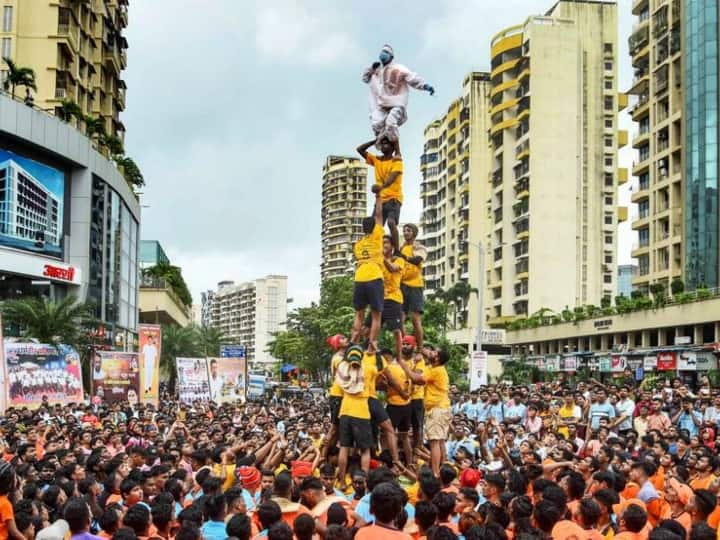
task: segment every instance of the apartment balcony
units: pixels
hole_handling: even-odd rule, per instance
[[[626,130],[618,130],[617,135],[618,148],[619,147],[623,147],[627,145],[628,143],[628,131]]]
[[[643,9],[648,8],[649,10],[649,0],[633,0],[632,5],[632,14],[636,16],[640,14]]]
[[[634,78],[631,87],[628,91],[628,94],[638,95],[647,93],[647,91],[649,84],[649,71],[647,68],[635,69]]]
[[[142,277],[140,283],[138,299],[139,305],[139,314],[140,322],[145,323],[180,326],[181,327],[188,326],[192,321],[190,308],[184,305],[165,280],[160,278]]]
[[[79,53],[79,46],[80,42],[79,33],[80,30],[78,26],[69,21],[67,22],[59,22],[57,30],[57,35],[59,39],[58,43],[64,46],[70,55],[74,56]]]
[[[642,243],[635,241],[632,246],[631,253],[631,258],[636,258],[640,256],[648,254],[650,250],[649,243],[648,241]]]
[[[645,115],[649,110],[649,104],[650,102],[648,94],[643,94],[638,96],[638,101],[629,111],[632,117],[633,121],[637,122],[639,118]]]
[[[618,111],[622,111],[623,110],[628,106],[628,95],[629,94],[620,92],[619,94],[618,92],[618,101],[617,99],[618,107]]]
[[[648,198],[650,194],[649,191],[649,183],[645,184],[641,184],[631,187],[631,202],[635,204],[644,199]]]
[[[628,41],[629,51],[631,55],[634,55],[649,43],[649,19],[644,19],[646,20],[640,21],[633,26],[633,30]]]
[[[638,218],[632,221],[631,228],[634,230],[649,226],[649,213],[645,213],[640,213]]]
[[[632,140],[632,147],[636,149],[645,146],[649,143],[650,135],[650,131],[649,127],[645,129],[643,129],[634,136]]]

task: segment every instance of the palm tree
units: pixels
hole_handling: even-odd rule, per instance
[[[94,310],[91,304],[79,302],[76,296],[68,296],[58,302],[53,302],[45,298],[29,298],[7,301],[2,305],[2,312],[6,322],[19,328],[21,337],[34,338],[41,342],[55,345],[64,344],[76,347],[82,339],[85,329],[90,327]]]
[[[17,66],[9,57],[2,57],[8,67],[8,74],[5,83],[5,90],[11,89],[11,96],[15,97],[15,88],[18,86],[22,86],[37,91],[35,76],[35,71],[31,68]]]
[[[199,342],[202,352],[205,356],[212,357],[218,356],[220,351],[220,346],[224,344],[228,344],[229,340],[222,330],[212,326],[202,326],[197,329],[198,332]]]
[[[478,292],[476,288],[472,287],[465,281],[459,281],[451,287],[449,291],[447,291],[448,301],[454,303],[457,307],[457,311],[461,313],[461,316],[464,324],[466,321],[466,315],[467,305],[471,294]]]
[[[160,362],[160,369],[161,375],[167,379],[171,391],[173,391],[177,374],[176,369],[176,357],[197,357],[203,355],[198,335],[197,329],[189,327],[166,326],[162,328],[162,348]]]

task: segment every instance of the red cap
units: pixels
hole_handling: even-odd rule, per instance
[[[291,461],[291,474],[292,478],[307,477],[312,476],[313,470],[312,463],[303,461]]]
[[[261,474],[259,470],[255,467],[247,466],[241,466],[236,471],[236,477],[240,482],[243,487],[252,487],[260,484],[261,478]]]
[[[402,344],[405,345],[410,345],[414,347],[416,346],[416,340],[414,336],[412,335],[404,335],[402,339]]]
[[[337,351],[340,347],[339,343],[342,338],[346,337],[342,334],[337,334],[328,338],[327,337],[326,342],[333,350]]]
[[[476,469],[468,468],[463,471],[460,476],[460,483],[462,487],[476,488],[478,483],[481,478],[481,472]]]
[[[371,459],[370,461],[369,468],[370,470],[374,470],[380,467],[381,462],[377,460]]]

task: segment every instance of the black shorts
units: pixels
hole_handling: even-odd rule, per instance
[[[423,399],[412,399],[411,402],[411,425],[414,433],[417,433],[423,429],[424,423],[424,416],[425,412]]]
[[[385,299],[382,312],[382,326],[389,331],[393,332],[402,329],[402,305],[396,301]],[[365,320],[365,326],[369,328],[371,324],[371,317],[369,313]]]
[[[339,424],[339,413],[342,402],[342,398],[337,396],[330,396],[329,399],[330,415],[331,419],[331,423],[336,426]]]
[[[403,433],[409,432],[411,426],[412,406],[411,404],[403,405],[396,405],[388,404],[386,410],[393,426],[398,432]]]
[[[403,311],[406,313],[423,313],[424,307],[423,287],[413,287],[405,285],[401,285],[401,289],[403,294]]]
[[[396,225],[400,223],[400,217],[401,203],[395,199],[391,199],[383,203],[382,206],[383,224],[385,224],[388,219],[391,218],[393,219]]]
[[[382,423],[390,419],[386,411],[383,407],[381,402],[376,398],[369,397],[368,402],[372,422],[375,426]]]
[[[342,416],[339,420],[339,442],[341,447],[350,448],[355,448],[363,450],[373,448],[373,438],[370,420],[356,418],[348,416]]]
[[[365,310],[369,305],[372,311],[381,312],[383,308],[384,300],[384,287],[382,278],[367,282],[355,282],[353,290],[353,305],[355,310]]]

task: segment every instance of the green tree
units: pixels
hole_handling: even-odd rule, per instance
[[[144,186],[145,184],[144,176],[137,165],[132,158],[125,156],[116,160],[117,165],[120,168],[125,179],[132,187],[138,188]]]
[[[111,135],[101,136],[100,143],[107,148],[113,158],[117,159],[122,157],[124,153],[123,143],[117,136]]]
[[[60,117],[63,121],[68,122],[74,118],[83,119],[82,110],[78,104],[72,100],[65,99],[61,101],[60,112]]]
[[[2,57],[8,67],[8,72],[5,83],[5,90],[10,90],[12,96],[15,97],[15,91],[16,87],[21,86],[37,91],[35,73],[32,68],[17,66],[9,57]]]
[[[3,316],[7,324],[18,328],[20,337],[33,338],[41,342],[55,345],[62,344],[70,345],[78,350],[82,349],[84,336],[89,328],[94,324],[93,309],[91,304],[79,302],[76,296],[68,296],[58,302],[53,302],[45,298],[26,298],[4,302],[2,306]]]
[[[220,356],[220,346],[229,343],[229,339],[222,330],[212,326],[202,326],[197,328],[199,343],[203,356],[214,357]]]
[[[82,117],[85,124],[86,135],[91,138],[95,135],[97,135],[101,138],[106,135],[105,120],[101,118],[92,117],[88,115]]]
[[[185,306],[192,306],[192,296],[186,283],[182,275],[182,271],[179,267],[165,263],[161,263],[144,270],[143,274],[148,277],[160,278],[165,280],[173,291],[183,303]]]
[[[176,362],[176,357],[201,357],[205,355],[201,344],[198,330],[193,327],[179,327],[174,326],[163,326],[162,331],[162,346],[160,362],[160,370],[161,374],[168,382],[170,389],[174,389],[177,375]]]

